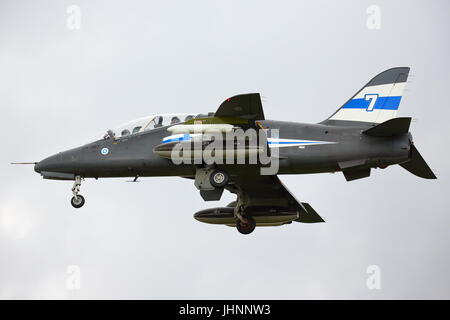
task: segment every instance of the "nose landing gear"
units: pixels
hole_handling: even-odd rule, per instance
[[[71,205],[75,208],[80,208],[85,204],[85,200],[83,196],[79,194],[80,189],[81,185],[81,178],[80,176],[76,176],[75,179],[74,184],[72,188],[73,197],[71,199]]]
[[[229,180],[228,174],[224,171],[220,170],[214,170],[210,175],[210,183],[213,187],[217,188],[221,188],[228,184],[228,180]]]

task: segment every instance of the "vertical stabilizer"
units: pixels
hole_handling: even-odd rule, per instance
[[[328,119],[325,122],[332,120],[335,121],[353,121],[375,123],[381,123],[386,121],[395,117],[398,110],[410,69],[409,67],[397,67],[385,71],[379,74],[371,80],[339,109]]]

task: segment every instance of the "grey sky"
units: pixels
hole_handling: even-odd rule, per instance
[[[449,213],[448,119],[449,67],[449,1],[64,1],[0,1],[0,103],[3,135],[0,162],[0,298],[347,298],[450,298]],[[282,180],[299,199],[309,202],[328,222],[314,225],[296,223],[278,228],[259,228],[250,236],[243,236],[230,227],[203,225],[192,218],[193,212],[235,200],[228,192],[220,202],[204,203],[190,180],[175,178],[145,178],[138,184],[125,183],[125,179],[87,180],[81,190],[87,205],[78,211],[69,206],[71,182],[44,181],[27,166],[9,166],[10,161],[37,161],[49,155],[97,139],[110,127],[141,116],[166,112],[214,112],[223,99],[238,93],[262,92],[266,118],[316,123],[327,117],[377,73],[394,66],[410,66],[412,75],[398,115],[418,119],[411,125],[417,148],[439,176],[437,181],[422,180],[397,167],[373,171],[371,178],[347,183],[341,174],[282,176]],[[382,270],[382,290],[366,289],[366,267],[377,264]],[[81,290],[66,289],[66,267],[77,264],[81,269]],[[368,30],[366,8],[374,3],[381,8],[381,30]],[[66,8],[73,4],[81,8],[81,30],[68,30]]]

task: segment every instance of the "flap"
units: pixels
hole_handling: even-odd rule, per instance
[[[294,221],[308,223],[325,222],[312,207],[307,203],[299,202],[292,193],[288,190],[277,176],[261,175],[252,175],[250,176],[243,176],[233,177],[232,184],[226,187],[229,191],[245,198],[247,201],[248,206],[285,207],[295,208],[300,216]]]
[[[311,206],[309,203],[306,203],[302,202],[302,203],[304,210],[299,210],[299,218],[294,221],[298,222],[307,223],[312,223],[325,222],[325,220],[321,217],[319,215]]]

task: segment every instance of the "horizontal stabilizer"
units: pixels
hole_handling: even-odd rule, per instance
[[[429,179],[437,179],[437,178],[420,154],[415,146],[411,144],[411,160],[407,162],[400,164],[402,167],[413,174],[422,178]]]
[[[386,121],[371,128],[366,130],[362,132],[367,135],[381,137],[385,137],[408,133],[411,120],[411,117],[403,117],[401,118],[394,118]]]
[[[311,223],[326,222],[319,215],[311,206],[310,204],[302,202],[302,207],[299,213],[299,218],[293,221],[304,223]]]

